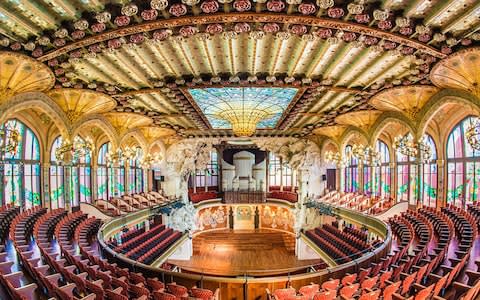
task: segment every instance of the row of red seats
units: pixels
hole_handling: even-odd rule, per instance
[[[325,229],[326,228],[320,227],[322,228],[315,228],[315,232],[321,237],[328,240],[332,244],[339,250],[347,254],[353,258],[357,258],[360,254],[360,250],[356,248],[347,242],[335,235]]]
[[[144,242],[140,244],[126,253],[124,255],[134,260],[146,253],[156,245],[161,242],[173,233],[173,229],[165,227],[164,228],[164,229],[157,234],[152,237]]]
[[[351,261],[347,254],[341,251],[328,240],[318,235],[315,230],[308,230],[305,235],[309,238],[328,255],[335,259],[338,264],[339,262],[339,264]]]
[[[369,241],[368,240],[368,236],[367,232],[361,230],[357,228],[351,227],[344,227],[343,231],[350,234],[355,236],[361,240],[365,242]]]
[[[123,254],[140,245],[160,232],[165,229],[165,225],[161,224],[155,226],[149,230],[125,243],[123,243],[115,248],[114,251],[116,252],[123,253]]]
[[[173,231],[170,235],[154,247],[145,253],[145,254],[138,258],[138,262],[139,261],[145,264],[150,264],[164,251],[171,245],[176,241],[181,238],[182,234],[181,233],[177,231]]]
[[[371,246],[363,240],[362,240],[355,236],[346,232],[341,231],[337,228],[329,224],[324,224],[322,228],[323,228],[341,239],[346,241],[349,244],[356,248],[357,250],[362,251],[368,250]]]
[[[287,186],[283,186],[283,188],[280,186],[269,186],[269,190],[270,192],[275,191],[282,191],[280,190],[287,192],[295,192],[295,194],[298,190],[298,187]]]
[[[120,238],[121,242],[124,243],[128,242],[130,240],[136,236],[145,232],[146,227],[144,226],[143,226],[139,228],[134,228],[129,230],[121,235]]]

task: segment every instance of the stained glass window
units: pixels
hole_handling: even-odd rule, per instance
[[[409,201],[410,205],[415,205],[417,200],[417,190],[419,186],[418,182],[417,173],[417,165],[414,163],[413,159],[397,151],[396,153],[397,163],[397,201]]]
[[[34,133],[20,121],[13,119],[6,122],[4,126],[8,128],[16,129],[19,133],[21,138],[16,153],[6,153],[4,161],[0,165],[0,179],[2,183],[0,190],[0,206],[8,203],[19,206],[22,206],[28,209],[41,204],[40,173],[40,149],[38,140]]]
[[[141,167],[141,161],[143,157],[143,152],[141,148],[137,148],[136,153],[136,158],[134,159],[130,159],[129,164],[129,192],[132,193],[140,193],[144,191],[143,169]]]
[[[222,112],[249,111],[257,110],[267,111],[268,118],[262,120],[257,124],[257,128],[274,128],[283,113],[297,93],[298,89],[294,88],[268,88],[262,87],[230,88],[213,88],[191,89],[189,91],[192,97],[205,115],[214,129],[224,129],[231,128],[231,124],[220,116]]]
[[[62,137],[60,136],[55,139],[51,148],[50,155],[50,160],[51,164],[50,169],[50,205],[52,209],[61,208],[65,207],[66,191],[65,184],[65,170],[63,165],[59,164],[55,155],[56,150],[61,146],[62,142]]]
[[[473,149],[467,141],[465,137],[465,132],[472,121],[472,117],[468,117],[463,120],[453,129],[449,135],[447,143],[447,202],[454,204],[459,207],[463,207],[468,204],[478,201],[480,194],[480,151]]]
[[[357,192],[358,190],[358,160],[352,154],[352,146],[348,144],[345,148],[344,156],[350,159],[347,163],[347,165],[345,168],[345,192]]]
[[[371,166],[364,164],[363,167],[363,175],[364,185],[363,190],[364,194],[369,195],[373,194],[372,193],[372,186],[373,182],[372,181],[371,170]]]
[[[430,147],[432,151],[432,159],[427,163],[423,164],[422,169],[423,167],[423,187],[422,185],[423,193],[423,204],[426,206],[435,207],[437,198],[437,153],[436,146],[431,136],[427,134],[426,142]]]
[[[382,140],[377,140],[376,147],[376,151],[380,152],[380,165],[376,167],[376,177],[375,182],[376,188],[374,189],[378,195],[379,195],[383,198],[389,198],[390,196],[391,179],[390,164],[390,156],[388,147]]]

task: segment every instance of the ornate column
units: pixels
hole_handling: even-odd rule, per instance
[[[445,180],[447,173],[446,175],[447,170],[445,166],[445,160],[441,159],[436,160],[437,166],[437,196],[436,207],[439,208],[444,207],[446,203],[446,191],[447,189],[445,185],[446,184],[446,180]]]
[[[397,191],[397,183],[396,164],[397,163],[393,162],[389,164],[390,172],[390,193],[391,197],[395,200],[395,203],[398,202]]]
[[[1,161],[3,162],[0,162],[0,182],[4,183],[5,165],[5,161]],[[4,189],[4,184],[0,184],[0,197],[1,195],[0,201],[0,205],[5,205],[4,193],[5,187]],[[42,177],[42,181],[40,182],[44,182]],[[43,176],[43,171],[42,174]]]
[[[420,151],[418,151],[416,165],[417,170],[416,171],[416,186],[417,190],[415,191],[416,201],[416,206],[418,207],[423,204],[423,191],[424,187],[423,176],[423,172],[424,164],[423,164]]]
[[[41,176],[40,180],[42,184],[42,190],[43,198],[42,196],[43,201],[42,206],[51,209],[50,198],[50,183],[49,179],[50,171],[50,164],[49,162],[47,163],[43,163],[41,166]],[[0,194],[4,195],[3,194],[3,185],[0,185]],[[0,165],[0,174],[3,174],[3,165]]]
[[[124,164],[123,162],[124,170],[124,181],[125,189],[124,187],[125,193],[126,194],[132,194],[130,187],[131,182],[130,181],[130,167],[131,167],[128,159],[125,159]],[[135,180],[134,178],[134,182],[135,184]],[[120,173],[120,170],[119,171]]]
[[[142,167],[143,175],[143,191],[149,191],[153,190],[153,185],[152,174],[150,174],[150,169],[146,167],[144,167],[143,169]]]
[[[364,191],[364,176],[363,163],[360,159],[358,162],[357,168],[358,182],[358,193],[363,193]]]
[[[96,162],[94,162],[91,167],[91,187],[92,203],[95,203],[98,198],[98,185],[97,178],[98,166]]]

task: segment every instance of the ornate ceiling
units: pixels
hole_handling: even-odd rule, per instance
[[[0,50],[9,51],[8,58],[0,61],[0,95],[31,91],[47,91],[53,86],[57,89],[89,90],[107,95],[95,106],[82,105],[81,95],[65,96],[64,109],[78,113],[109,112],[107,118],[118,126],[141,127],[150,125],[169,133],[176,132],[180,137],[195,136],[231,136],[232,130],[212,125],[208,114],[191,94],[191,90],[210,88],[264,87],[297,89],[294,97],[265,129],[258,129],[256,135],[263,136],[322,134],[321,128],[341,124],[361,127],[369,124],[378,114],[353,113],[358,111],[396,110],[410,116],[424,104],[425,97],[392,92],[378,93],[397,86],[424,85],[459,88],[479,95],[477,67],[455,68],[458,64],[478,66],[478,52],[456,56],[457,51],[480,44],[480,2],[473,0],[321,0],[313,1],[291,0],[163,0],[141,1],[117,0],[5,0],[0,3]],[[33,57],[29,60],[19,60],[17,52]],[[35,73],[41,62],[49,67]],[[407,96],[408,102],[399,101]],[[453,59],[444,61],[450,54]]]

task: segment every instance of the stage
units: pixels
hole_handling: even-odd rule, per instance
[[[190,260],[168,260],[168,263],[178,266],[185,272],[203,273],[212,275],[235,276],[243,275],[247,273],[252,276],[262,276],[282,274],[302,270],[311,265],[317,265],[323,262],[319,259],[313,260],[298,260],[295,255],[295,237],[293,234],[279,231],[266,229],[250,230],[233,230],[224,229],[200,233],[193,238],[193,255]]]

